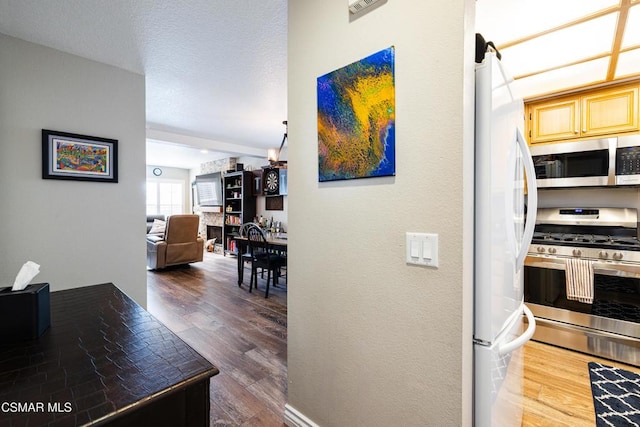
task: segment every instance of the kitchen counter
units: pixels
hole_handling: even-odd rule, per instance
[[[21,425],[38,426],[70,426],[81,425],[126,426],[134,425],[181,426],[209,425],[209,378],[219,373],[216,368],[156,319],[112,284],[108,283],[51,293],[51,328],[36,340],[6,345],[0,344],[0,427]]]

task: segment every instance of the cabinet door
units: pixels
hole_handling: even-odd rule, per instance
[[[537,103],[529,105],[530,144],[569,139],[579,137],[579,102],[577,96],[576,98],[566,99],[558,101]]]
[[[599,135],[638,131],[638,86],[620,88],[602,92],[598,94],[582,97],[582,136]]]

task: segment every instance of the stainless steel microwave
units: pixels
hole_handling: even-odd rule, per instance
[[[531,152],[534,162],[538,188],[595,187],[602,186],[631,185],[640,185],[640,135],[628,136],[549,144],[530,147]]]

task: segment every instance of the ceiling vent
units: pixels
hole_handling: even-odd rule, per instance
[[[379,0],[360,0],[358,1],[353,3],[349,5],[349,9],[352,14],[359,12],[364,9],[372,5],[378,1]]]

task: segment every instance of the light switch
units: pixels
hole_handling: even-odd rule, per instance
[[[423,257],[424,265],[431,267],[438,267],[439,260],[438,251],[439,251],[438,244],[438,234],[425,234],[423,242]]]
[[[410,252],[411,258],[419,258],[420,256],[420,242],[417,240],[412,239],[410,242]]]
[[[406,232],[406,262],[411,264],[434,267],[438,267],[438,235],[436,234]]]
[[[426,239],[422,241],[422,254],[424,259],[429,261],[432,257],[432,253],[431,242],[427,239]]]

